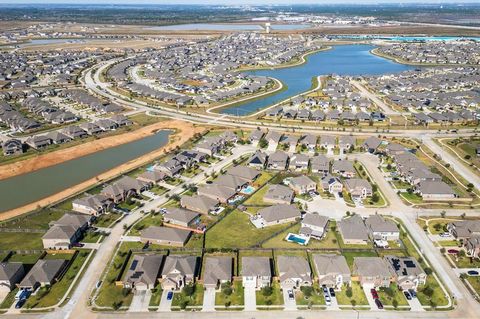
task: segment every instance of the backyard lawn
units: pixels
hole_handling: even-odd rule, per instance
[[[289,227],[289,224],[283,224],[267,227],[263,229],[258,229],[251,223],[247,214],[239,211],[240,210],[234,210],[214,226],[206,232],[206,240],[205,244],[206,248],[230,248],[251,247],[272,235],[276,232]]]
[[[23,215],[13,219],[0,223],[1,227],[9,228],[30,229],[43,229],[48,230],[50,221],[58,220],[65,212],[59,210],[47,209],[41,209],[43,210],[29,214]]]
[[[300,245],[294,242],[289,242],[285,240],[288,233],[293,233],[298,234],[301,226],[299,222],[274,237],[265,242],[262,246],[264,248],[289,248],[322,249],[329,248],[334,249],[338,249],[339,247],[334,231],[329,230],[326,235],[322,240],[319,240],[311,238],[307,246]],[[332,221],[330,224],[332,225]]]
[[[103,214],[97,217],[93,224],[97,227],[110,227],[112,223],[122,216],[122,214],[118,213],[110,212],[112,213],[104,214]]]
[[[14,232],[0,232],[0,250],[39,250],[43,249],[43,246],[41,238],[43,235],[43,233],[36,233]]]

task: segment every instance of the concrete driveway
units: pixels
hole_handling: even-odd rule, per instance
[[[203,311],[215,311],[215,293],[216,293],[214,288],[207,288],[204,293],[203,304],[202,312]]]
[[[170,290],[163,290],[161,298],[160,303],[158,310],[160,312],[170,312],[171,310],[171,306],[173,299],[173,297],[171,300],[167,300],[167,295]]]
[[[244,301],[245,305],[244,310],[247,311],[255,311],[256,309],[256,292],[254,287],[245,287],[244,290]]]
[[[278,147],[278,143],[269,143],[267,148],[267,152],[274,152],[277,148]]]
[[[369,285],[364,285],[363,288],[363,290],[365,294],[370,307],[371,307],[371,310],[380,310],[376,305],[374,300],[370,291],[373,286]]]
[[[284,310],[287,311],[296,311],[297,309],[297,307],[295,297],[293,300],[289,298],[288,294],[288,290],[290,289],[283,289],[282,291],[283,295],[284,305]]]
[[[411,311],[425,311],[425,310],[419,301],[418,298],[412,298],[412,300],[407,300],[408,303],[411,308]]]
[[[148,291],[135,291],[133,297],[131,304],[128,311],[131,312],[139,312],[148,311],[148,308],[151,296],[151,290],[146,290]]]

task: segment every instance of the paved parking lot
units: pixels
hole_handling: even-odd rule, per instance
[[[213,288],[207,288],[204,293],[203,304],[202,312],[203,311],[215,311],[215,289]]]
[[[244,310],[247,311],[255,311],[256,309],[256,297],[255,288],[253,287],[245,287],[244,290],[244,301],[245,305]]]

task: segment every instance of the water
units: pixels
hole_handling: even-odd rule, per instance
[[[272,24],[271,27],[272,30],[280,30],[278,31],[285,30],[298,30],[307,29],[313,27],[312,25],[308,24]]]
[[[471,37],[465,36],[467,37],[457,36],[393,36],[371,35],[338,35],[331,38],[343,39],[362,40],[372,40],[376,39],[381,40],[403,42],[413,42],[426,41],[424,42],[433,41],[448,41],[467,40],[471,40],[480,41],[480,37]]]
[[[309,238],[305,238],[302,236],[290,233],[289,233],[287,237],[287,241],[294,242],[299,244],[304,245],[308,244]]]
[[[306,63],[301,65],[287,68],[250,71],[246,73],[271,77],[280,80],[283,84],[287,86],[287,89],[272,95],[249,102],[226,108],[220,110],[220,113],[234,115],[247,115],[282,101],[288,98],[309,90],[312,84],[312,78],[321,75],[335,74],[340,75],[372,75],[394,73],[411,69],[414,67],[397,63],[390,60],[373,55],[369,51],[376,47],[369,45],[343,45],[339,46],[334,46],[331,50],[314,53],[309,56]]]
[[[170,30],[174,31],[193,30],[220,31],[257,31],[263,30],[263,27],[257,24],[217,24],[199,23],[197,24],[185,24],[173,25],[150,27],[146,28],[149,30]]]
[[[0,192],[1,196],[0,205],[0,212],[5,211],[19,207],[54,194],[73,186],[129,161],[155,150],[167,144],[170,131],[161,131],[156,134],[146,137],[142,139],[124,144],[88,155],[29,173],[24,174],[0,181]]]

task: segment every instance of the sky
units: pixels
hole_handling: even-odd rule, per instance
[[[47,3],[68,4],[122,4],[166,4],[170,5],[175,4],[212,4],[235,5],[240,5],[244,4],[249,5],[258,5],[281,4],[289,5],[296,4],[340,4],[344,3],[349,4],[370,4],[405,3],[478,3],[480,0],[264,0],[260,1],[256,0],[0,0],[0,4],[43,4]]]

